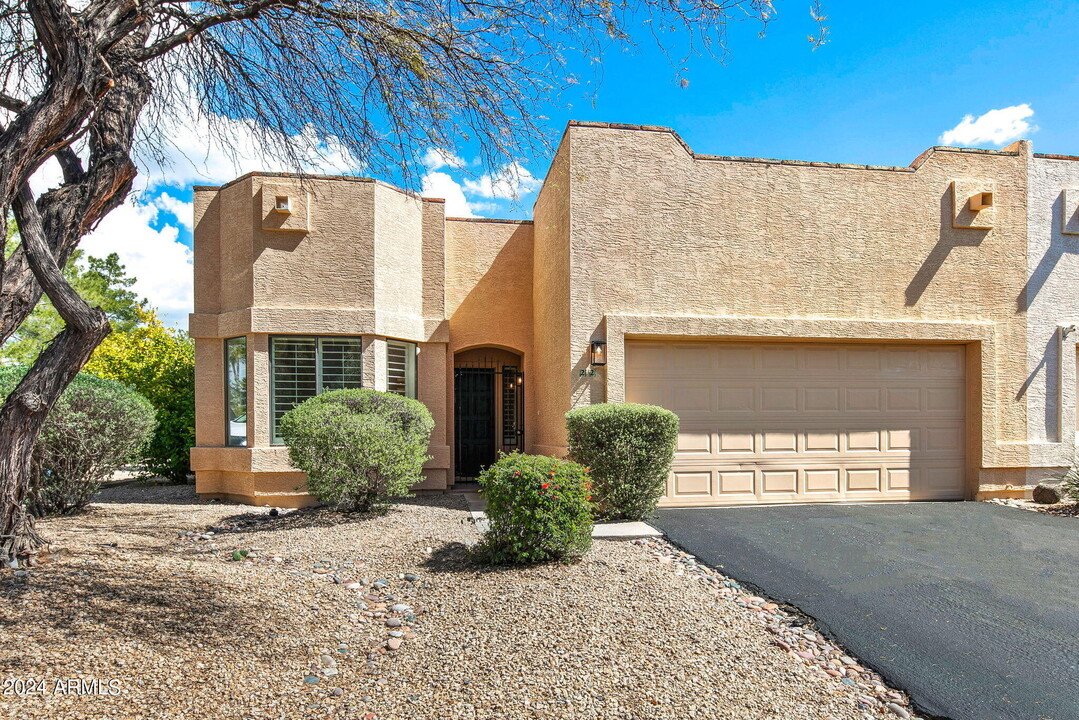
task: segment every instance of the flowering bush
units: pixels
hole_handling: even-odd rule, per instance
[[[590,468],[595,481],[597,504],[600,515],[611,519],[642,520],[651,515],[664,492],[677,441],[679,420],[673,412],[656,406],[627,403],[611,404],[603,403],[572,410],[566,415],[570,457]]]
[[[579,558],[591,547],[592,509],[588,471],[576,463],[545,456],[534,456],[515,452],[501,457],[480,476],[479,481],[487,501],[486,513],[491,526],[477,553],[481,560],[494,564],[528,563]]]

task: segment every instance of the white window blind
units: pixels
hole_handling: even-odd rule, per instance
[[[282,337],[271,337],[271,405],[273,442],[280,442],[279,425],[282,416],[297,405],[321,392],[362,387],[361,338]]]
[[[387,389],[391,392],[397,393],[410,398],[416,399],[416,345],[412,343],[389,340],[387,344]]]

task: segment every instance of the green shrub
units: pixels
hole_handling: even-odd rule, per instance
[[[185,482],[190,472],[190,450],[194,443],[195,407],[194,376],[194,344],[184,331],[166,328],[153,311],[135,309],[139,325],[131,330],[113,332],[99,345],[84,368],[87,373],[126,384],[148,398],[156,410],[158,423],[154,435],[144,449],[140,462],[148,475],[159,475],[177,483]]]
[[[51,409],[34,449],[35,478],[27,500],[29,511],[36,516],[73,513],[84,509],[101,483],[130,461],[136,459],[153,434],[155,426],[155,411],[147,398],[121,383],[81,373],[71,382]],[[25,372],[25,367],[0,367],[0,398],[4,398],[15,388]]]
[[[619,404],[597,404],[570,411],[566,415],[570,458],[590,468],[597,508],[601,516],[612,519],[643,520],[653,512],[659,499],[663,494],[673,458],[678,432],[678,418],[673,412],[656,406],[623,403]]]
[[[422,479],[421,472],[434,423],[429,411],[422,403],[396,394],[369,390],[340,390],[321,394],[305,401],[284,415],[280,425],[281,436],[288,448],[292,464],[307,473],[306,489],[330,507],[347,512],[381,510],[388,506],[391,498],[408,496],[409,488]]]
[[[587,470],[576,463],[545,456],[533,456],[515,452],[501,457],[480,476],[479,482],[487,502],[486,514],[491,526],[477,552],[479,559],[494,564],[510,564],[572,559],[581,556],[591,547],[592,517],[593,506],[590,500],[590,484]]]

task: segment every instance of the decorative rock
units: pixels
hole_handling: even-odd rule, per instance
[[[392,612],[398,613],[402,613],[409,612],[411,609],[409,605],[405,604],[396,604],[391,607]]]
[[[400,627],[402,624],[402,620],[395,618],[387,618],[385,621],[385,625],[389,627]]]
[[[398,630],[393,630],[395,631],[391,631],[388,633],[391,637],[398,638],[403,637],[404,633],[403,632]]]
[[[336,662],[333,657],[327,654],[321,654],[319,657],[319,663],[322,668],[336,668]]]
[[[1062,498],[1061,488],[1060,484],[1056,483],[1043,482],[1036,485],[1032,492],[1032,501],[1039,504],[1055,504],[1061,502]]]
[[[386,641],[386,647],[390,650],[396,650],[400,648],[403,641],[401,638],[391,638]]]
[[[406,573],[403,577],[404,580],[408,582],[415,582],[418,580],[418,576],[410,573]]]
[[[304,679],[304,683],[314,685],[320,683],[320,678],[314,675],[307,675]]]
[[[345,589],[354,591],[362,588],[361,584],[356,582],[349,582],[344,585]]]
[[[909,720],[911,716],[906,709],[894,703],[888,703],[884,706],[895,715],[904,720]]]
[[[335,668],[327,668],[321,671],[327,677],[332,677],[338,674],[340,672]]]
[[[339,697],[343,695],[344,694],[344,690],[340,688],[336,688],[332,691],[333,696]]]

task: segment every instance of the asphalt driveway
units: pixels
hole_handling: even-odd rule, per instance
[[[817,619],[818,625],[896,686],[908,692],[923,714],[957,720],[1034,719],[1075,720],[1079,713],[1079,521],[979,502],[858,505],[822,505],[660,510],[654,523],[673,541],[706,562]]]

